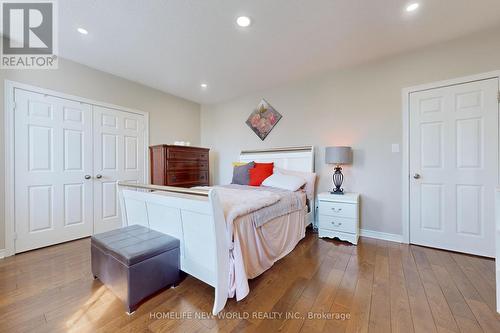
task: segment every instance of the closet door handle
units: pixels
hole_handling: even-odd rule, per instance
[[[97,174],[96,177],[97,179],[101,179],[102,177],[102,175],[101,174]]]
[[[92,177],[90,175],[86,175],[83,177],[87,180],[91,179]]]

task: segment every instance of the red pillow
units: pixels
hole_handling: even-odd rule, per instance
[[[251,186],[261,186],[262,182],[267,178],[273,174],[274,164],[275,163],[255,163],[255,167],[249,170],[250,179],[249,184]]]
[[[254,162],[255,166],[255,167],[259,167],[274,168],[274,162],[268,163],[262,163]]]

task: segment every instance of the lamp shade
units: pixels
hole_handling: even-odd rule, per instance
[[[328,164],[351,164],[352,162],[352,151],[351,147],[339,146],[336,146],[332,147],[326,147],[325,152],[325,162]]]

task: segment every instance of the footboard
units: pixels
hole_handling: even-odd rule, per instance
[[[215,315],[224,308],[228,296],[229,276],[229,248],[223,211],[216,191],[208,190],[195,190],[172,187],[119,182],[123,224],[127,225],[139,224],[180,239],[180,260],[181,270],[216,288],[213,311]]]

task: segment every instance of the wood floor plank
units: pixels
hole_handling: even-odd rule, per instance
[[[309,311],[313,318],[306,318],[301,329],[302,332],[322,332],[328,321],[336,320],[332,317],[327,317],[331,315],[331,309],[335,297],[339,289],[339,285],[343,277],[352,253],[351,249],[334,246],[328,254],[331,258],[334,258],[335,262],[332,267],[332,269],[324,282]]]
[[[494,260],[484,260],[486,258],[469,255],[464,255],[466,260],[473,266],[475,270],[479,272],[485,277],[485,281],[492,289],[496,289],[496,283],[495,285],[496,277],[496,268],[494,264]]]
[[[405,277],[403,272],[403,268],[400,249],[400,245],[393,243],[388,244],[389,258],[390,284],[391,316],[391,332],[406,332],[410,333],[414,331],[408,294],[405,282]]]
[[[348,322],[351,318],[352,306],[351,308],[359,276],[359,271],[358,267],[359,265],[358,258],[354,250],[351,254],[345,273],[340,284],[339,289],[334,299],[330,312],[336,316],[333,320],[328,320],[323,328],[323,332],[346,332]]]
[[[375,262],[373,286],[370,311],[369,332],[378,332],[382,333],[391,331],[391,320],[390,313],[391,315],[390,298],[386,296],[390,295],[389,278],[389,261],[387,245],[385,241],[380,241],[376,243],[378,247]]]
[[[427,297],[414,260],[410,245],[401,245],[401,251],[403,267],[403,271],[405,276],[406,288],[407,289],[413,324],[415,332],[437,332],[437,330]]]
[[[347,324],[345,332],[368,332],[370,316],[371,301],[372,295],[374,270],[376,258],[377,247],[375,241],[371,239],[363,239],[358,245],[357,253],[359,265],[359,276],[351,306],[351,317]]]
[[[481,327],[486,332],[500,332],[500,316],[487,305],[475,287],[464,273],[456,261],[452,258],[452,254],[450,252],[434,250],[436,255],[439,260],[441,265],[446,269],[457,287],[460,291]]]
[[[423,286],[432,312],[437,329],[441,332],[459,332],[459,330],[454,317],[446,299],[437,280],[424,252],[417,246],[412,246],[412,251]]]
[[[428,248],[420,248],[425,254],[430,265],[445,297],[457,324],[461,332],[467,333],[468,332],[474,333],[478,332],[482,332],[482,330],[474,315],[470,309],[465,299],[456,286],[452,278],[446,269],[441,263],[436,253],[436,251]]]
[[[464,273],[468,278],[474,286],[483,299],[492,311],[496,311],[496,296],[495,287],[488,283],[487,279],[483,272],[478,270],[468,259],[467,255],[456,253],[450,253],[450,255],[460,267]]]
[[[0,260],[0,332],[233,332],[431,332],[439,330],[453,332],[500,332],[500,316],[491,309],[494,280],[494,264],[492,260],[436,250],[362,238],[356,247],[337,241],[317,238],[315,233],[308,232],[306,238],[288,255],[259,277],[250,281],[250,294],[241,302],[229,299],[222,315],[234,315],[230,318],[211,316],[214,288],[188,275],[177,288],[164,290],[143,303],[133,315],[127,317],[122,303],[98,280],[94,280],[90,273],[90,245],[89,238],[29,252]],[[204,313],[206,317],[191,318],[162,316]],[[274,313],[283,315],[272,319],[252,315],[260,312],[265,314]],[[323,316],[318,320],[311,320],[310,314],[338,316]]]

